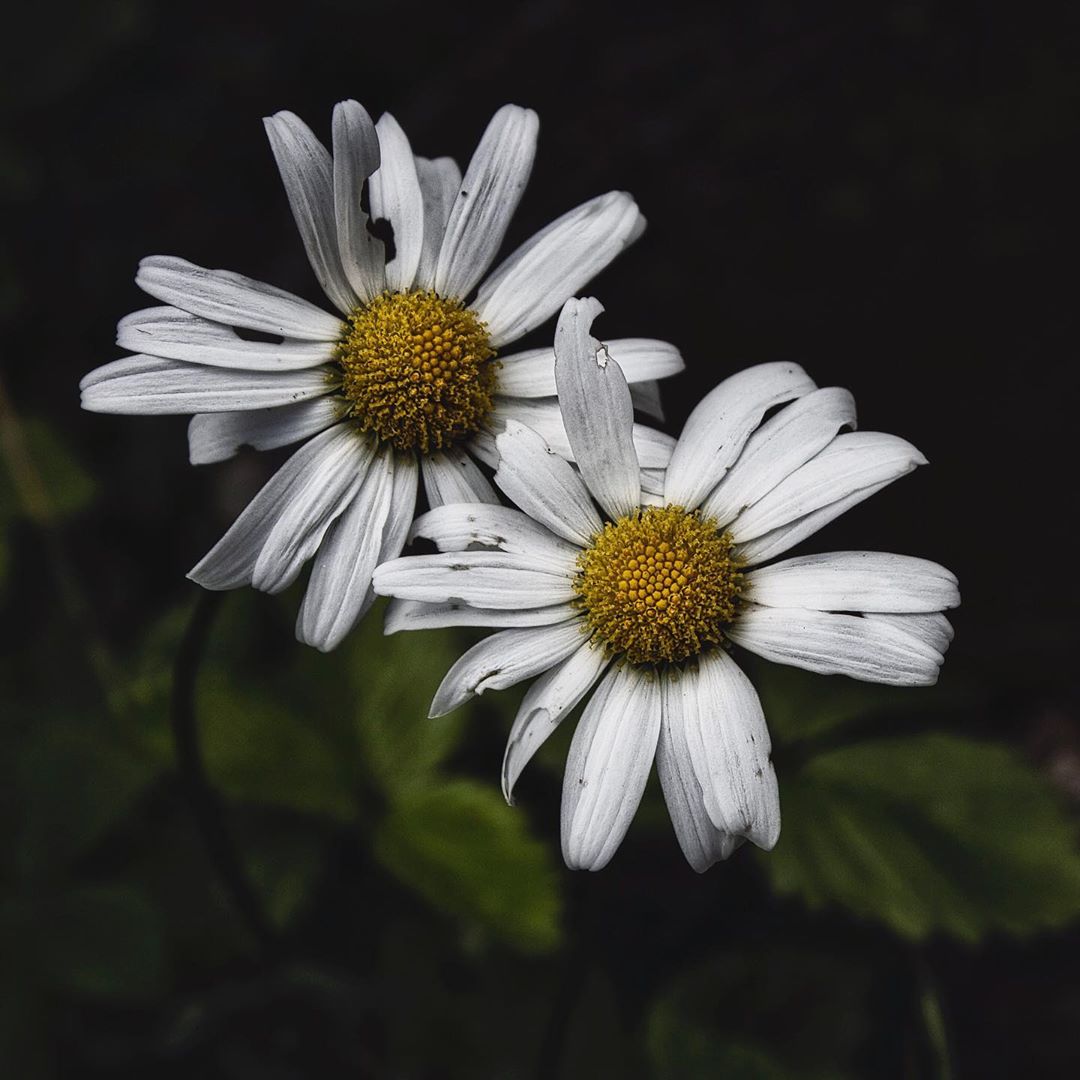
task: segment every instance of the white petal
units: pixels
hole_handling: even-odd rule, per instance
[[[841,674],[865,681],[905,686],[930,685],[936,682],[943,655],[939,650],[904,630],[877,619],[807,610],[762,607],[751,604],[743,608],[726,633],[736,643],[770,660],[825,674]]]
[[[381,553],[384,528],[389,511],[393,487],[393,450],[384,446],[375,455],[358,490],[349,505],[333,524],[318,549],[298,616],[296,629],[297,639],[326,653],[335,648],[375,601],[370,579]]]
[[[736,546],[735,554],[745,565],[752,566],[765,562],[785,552],[816,532],[852,507],[863,501],[890,484],[894,478],[860,489],[822,508],[766,533],[759,537]]]
[[[392,116],[385,112],[376,125],[379,140],[381,159],[380,167],[369,179],[368,186],[371,215],[374,220],[388,220],[393,230],[394,258],[385,267],[386,286],[391,291],[406,291],[412,286],[419,264],[423,243],[424,213],[423,199],[412,151],[407,136]]]
[[[611,339],[605,343],[608,357],[617,362],[633,392],[635,383],[650,382],[676,374],[684,370],[685,364],[676,346],[659,340],[639,338]],[[498,374],[498,394],[519,397],[553,397],[556,393],[554,348],[544,347],[499,357],[502,367]]]
[[[688,752],[697,777],[708,816],[717,829],[732,836],[742,836],[768,851],[776,844],[780,830],[779,796],[775,774],[770,760],[771,742],[759,698],[752,684],[732,658],[720,648],[701,655],[697,671],[683,670],[672,683],[670,704],[681,704]]]
[[[513,804],[513,790],[522,771],[541,746],[598,680],[610,661],[603,648],[592,642],[586,641],[561,663],[538,678],[527,690],[510,731],[502,767],[502,784],[504,796],[509,804]]]
[[[876,552],[856,551],[800,556],[751,571],[746,578],[746,598],[755,603],[773,607],[804,608],[829,611],[913,613],[938,611],[957,606],[960,600],[957,579],[950,571],[936,563],[915,557]]]
[[[583,481],[570,465],[551,450],[542,438],[529,428],[512,420],[507,420],[506,431],[495,439],[500,458],[494,481],[508,497],[530,516],[556,534],[580,547],[585,547],[602,528],[602,522]]]
[[[661,721],[660,692],[657,678],[627,665],[612,670],[601,681],[585,709],[572,740],[564,776],[561,816],[562,851],[566,864],[573,869],[599,870],[608,863],[620,844],[639,805],[654,758]]]
[[[711,488],[717,484],[736,460],[750,436],[770,408],[808,393],[816,386],[799,365],[792,363],[768,363],[749,368],[727,378],[702,399],[688,419],[669,461],[665,499],[690,511],[697,507]]]
[[[419,483],[419,469],[415,454],[401,451],[394,453],[393,488],[390,508],[383,535],[383,541],[379,561],[384,562],[398,557],[404,548],[415,513]]]
[[[728,858],[743,840],[739,837],[721,830],[713,824],[705,807],[702,787],[695,770],[687,739],[686,727],[685,690],[674,679],[666,678],[661,681],[662,723],[656,754],[657,771],[671,819],[681,848],[687,860],[695,871],[702,873],[717,862]]]
[[[404,630],[443,628],[451,626],[480,626],[498,628],[550,625],[578,618],[580,611],[576,604],[570,603],[502,610],[471,607],[458,601],[451,601],[435,604],[392,598],[386,608],[384,633],[388,635]]]
[[[322,397],[276,408],[214,413],[201,413],[193,416],[188,426],[189,460],[194,466],[222,461],[232,457],[246,444],[257,450],[266,450],[288,445],[319,433],[342,419],[346,406],[339,397],[327,395]]]
[[[522,337],[550,317],[640,235],[646,223],[630,194],[614,191],[595,198],[563,215],[512,253],[482,284],[473,307],[488,327],[492,343],[496,348]]]
[[[504,689],[546,670],[563,660],[580,646],[583,638],[581,617],[574,621],[548,626],[503,630],[484,639],[464,653],[447,673],[435,694],[429,714],[431,718],[446,715],[474,696],[482,694],[486,689]]]
[[[153,415],[228,411],[270,408],[292,404],[329,393],[334,387],[333,373],[324,368],[287,372],[259,372],[217,368],[135,354],[104,365],[88,373],[80,383],[82,408],[93,412]]]
[[[889,625],[944,655],[953,639],[955,632],[949,620],[940,612],[930,613],[904,614],[871,613],[864,615],[864,619]]]
[[[339,318],[285,291],[229,271],[207,269],[173,256],[151,256],[141,260],[136,282],[145,292],[163,302],[215,322],[278,335],[285,338],[312,341],[336,341],[342,333],[342,324]]]
[[[643,502],[646,495],[662,496],[665,482],[665,469],[641,469],[640,474],[640,479],[643,496]]]
[[[492,118],[468,166],[446,225],[434,280],[434,290],[443,296],[461,299],[468,295],[494,260],[510,222],[527,184],[534,160],[539,122],[535,111],[506,104]]]
[[[437,507],[447,503],[498,503],[498,497],[492,486],[466,451],[458,447],[451,447],[447,450],[421,456],[420,462],[429,506]]]
[[[497,431],[501,425],[512,419],[526,425],[538,433],[555,453],[568,460],[575,460],[558,402],[550,399],[513,398],[496,396],[490,422]],[[642,468],[664,469],[668,464],[676,442],[672,437],[647,425],[633,423],[632,434],[635,453]]]
[[[422,537],[432,540],[441,552],[462,551],[477,547],[486,547],[508,552],[547,558],[553,567],[561,568],[574,563],[579,555],[580,549],[564,541],[519,510],[495,504],[458,503],[443,505],[420,516],[413,524],[409,540]]]
[[[423,245],[419,264],[415,279],[415,287],[423,289],[433,288],[439,255],[447,222],[461,185],[461,172],[456,162],[450,156],[431,160],[417,156],[415,160],[418,177],[423,197],[424,213]]]
[[[264,124],[308,258],[316,277],[329,299],[344,313],[349,313],[357,305],[357,297],[345,274],[338,249],[338,228],[335,213],[334,168],[330,154],[304,122],[292,112],[284,111],[264,119]]]
[[[573,456],[587,485],[601,507],[614,519],[629,514],[639,507],[641,495],[638,462],[633,443],[633,407],[627,382],[619,366],[611,361],[604,348],[590,333],[592,323],[604,308],[595,298],[569,299],[560,314],[555,336],[556,378],[560,408]]]
[[[495,551],[465,551],[452,553],[414,556],[391,560],[380,566],[374,576],[374,587],[378,594],[435,603],[458,600],[471,606],[501,609],[513,609],[520,606],[533,607],[568,602],[576,597],[573,585],[574,567],[570,563],[563,573],[554,572],[549,559]]]
[[[280,343],[244,340],[231,327],[204,319],[174,307],[166,306],[144,309],[125,316],[117,326],[117,345],[135,352],[205,365],[261,371],[288,371],[314,367],[332,360],[335,346],[328,342],[285,340]]]
[[[659,381],[654,380],[649,380],[630,384],[631,397],[636,410],[662,422],[665,418],[665,413],[661,402]]]
[[[908,442],[896,436],[874,432],[853,432],[837,436],[820,453],[789,476],[741,514],[729,529],[737,543],[755,539],[848,497],[899,478],[927,461],[922,454]]]
[[[368,230],[368,217],[361,207],[361,196],[365,182],[380,166],[380,150],[377,132],[367,111],[356,101],[348,100],[336,104],[333,115],[333,188],[338,248],[342,267],[346,278],[360,301],[367,302],[383,291],[385,284],[385,252],[383,243]]]
[[[209,590],[223,590],[251,584],[259,558],[267,548],[285,560],[284,546],[302,544],[329,526],[342,497],[351,495],[362,476],[373,449],[350,424],[342,423],[313,438],[293,454],[252,500],[219,542],[187,576]],[[283,536],[279,530],[272,548],[269,540],[286,516],[297,526],[293,537]]]
[[[339,435],[333,453],[326,453],[322,467],[301,492],[281,499],[277,515],[252,570],[252,584],[254,588],[271,593],[280,592],[295,581],[303,566],[318,550],[329,528],[349,506],[365,478],[374,450],[373,440],[346,424],[344,433]],[[330,433],[337,434],[339,429],[333,428]]]
[[[855,400],[847,390],[831,387],[810,392],[784,408],[753,433],[738,459],[720,483],[702,504],[702,516],[715,519],[718,528],[726,525],[828,445],[843,427],[856,427]]]

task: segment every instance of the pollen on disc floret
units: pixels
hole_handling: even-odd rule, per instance
[[[677,506],[644,509],[607,524],[580,556],[575,587],[589,627],[612,655],[622,655],[632,663],[655,664],[685,660],[724,640],[724,627],[734,619],[743,577],[733,553],[730,533],[718,533],[711,523]]]
[[[352,313],[335,356],[343,371],[342,388],[357,426],[402,450],[436,451],[475,433],[491,411],[498,365],[485,326],[471,309],[426,290],[402,293],[383,293]]]

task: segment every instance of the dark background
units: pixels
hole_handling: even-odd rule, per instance
[[[171,611],[190,609],[194,590],[183,578],[279,459],[271,454],[201,471],[187,466],[183,419],[96,417],[78,411],[79,376],[120,354],[112,340],[117,318],[147,303],[132,281],[140,256],[163,252],[239,271],[318,299],[259,121],[288,107],[328,138],[331,105],[346,96],[398,117],[418,153],[468,158],[492,111],[506,100],[533,107],[542,117],[538,164],[508,239],[515,245],[569,207],[611,187],[631,190],[651,223],[643,239],[589,289],[606,304],[600,335],[665,337],[683,348],[688,371],[663,388],[671,433],[718,379],[747,363],[794,358],[820,383],[851,388],[865,429],[900,433],[922,449],[931,463],[816,536],[817,548],[881,548],[931,557],[958,573],[964,598],[942,688],[963,693],[946,729],[1009,744],[1073,810],[1080,798],[1074,433],[1078,396],[1074,326],[1077,75],[1075,14],[1064,4],[1033,10],[973,4],[664,4],[644,14],[625,4],[162,4],[116,0],[89,5],[30,5],[2,48],[0,299],[5,393],[21,418],[46,423],[94,482],[95,494],[71,521],[12,525],[0,632],[19,739],[45,715],[94,698],[77,643],[90,632],[118,657],[135,656]],[[775,1050],[799,1044],[823,986],[845,985],[869,1017],[781,1075],[1073,1076],[1080,1057],[1080,937],[1075,924],[1020,939],[993,931],[976,945],[932,932],[914,951],[869,919],[776,899],[748,852],[699,879],[685,870],[661,818],[655,834],[635,831],[609,870],[588,878],[554,870],[564,908],[562,945],[531,955],[477,940],[397,886],[346,829],[322,838],[330,850],[280,952],[254,950],[236,921],[196,960],[169,938],[167,970],[152,993],[105,998],[49,990],[32,1018],[18,1003],[9,1026],[33,1070],[79,1076],[775,1075],[753,1056],[710,1073],[665,1063],[654,1036],[659,989],[718,950],[750,949],[752,980],[800,989],[757,1010],[743,984],[701,985],[715,1019]],[[246,671],[271,670],[286,656],[295,603],[250,597]],[[465,719],[481,729],[455,750],[454,767],[495,788],[503,726],[486,702]],[[197,845],[179,781],[165,776],[131,813]],[[130,822],[77,863],[90,877],[127,868],[133,850],[169,848],[164,836],[132,838]],[[558,772],[522,789],[522,815],[551,848],[557,829]],[[70,620],[42,532],[58,537],[82,598]],[[196,853],[193,871],[223,911],[229,907]],[[944,1017],[944,1058],[926,1010]],[[408,940],[387,960],[382,947],[396,932]],[[183,1025],[195,1001],[201,1010],[197,1036]]]

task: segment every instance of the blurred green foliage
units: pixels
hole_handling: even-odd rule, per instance
[[[275,975],[254,976],[260,953],[218,876],[190,815],[190,778],[177,772],[169,710],[176,652],[190,619],[190,603],[166,610],[111,665],[124,685],[102,689],[73,639],[61,692],[21,672],[0,733],[3,801],[0,936],[4,952],[5,1054],[32,1075],[56,1072],[55,1034],[74,1008],[105,1017],[157,1015],[162,1038],[193,1063],[224,1053],[219,1041],[240,1039],[257,1075],[288,1048],[251,1048],[235,1014],[263,1016],[288,999],[319,1025],[342,1009],[358,1022],[334,1053],[364,1066],[369,1025],[382,1032],[384,1065],[424,1062],[423,1050],[398,1027],[400,1010],[415,1009],[468,1062],[483,1041],[489,1069],[517,1077],[537,1054],[563,1076],[596,1075],[617,1045],[639,1045],[656,1077],[839,1077],[860,1075],[883,1030],[918,1061],[947,1060],[946,1013],[904,944],[946,935],[972,943],[995,931],[1023,936],[1076,918],[1080,885],[1075,823],[1033,767],[1011,748],[949,732],[953,715],[973,700],[960,679],[934,691],[906,693],[762,665],[753,667],[773,733],[785,828],[777,850],[752,859],[742,852],[707,878],[729,881],[760,907],[766,887],[815,911],[890,931],[875,963],[854,951],[735,938],[660,975],[637,1006],[637,1023],[623,1014],[621,979],[587,951],[591,877],[568,899],[570,876],[559,864],[554,806],[571,720],[534,763],[529,787],[550,814],[535,831],[526,808],[505,806],[496,783],[499,746],[519,694],[491,695],[450,717],[427,719],[430,696],[468,635],[432,632],[383,637],[378,607],[339,650],[325,656],[292,643],[295,591],[277,599],[244,592],[226,598],[197,675],[196,717],[208,779],[224,800],[224,829],[284,954]],[[0,489],[0,537],[50,530],[63,541],[93,504],[93,486],[62,443],[40,422],[25,426],[26,449],[50,498],[51,514],[34,524],[6,477]],[[650,789],[624,852],[606,875],[675,847],[657,792]],[[471,970],[473,982],[448,1019],[446,967]],[[126,1068],[144,1067],[165,1050],[152,1039],[120,1053]],[[875,1002],[884,985],[900,985],[901,1032]],[[497,980],[528,969],[533,986],[506,1002]],[[476,1029],[473,1016],[507,1009],[497,1039]],[[675,899],[698,880],[686,875],[665,891]],[[6,676],[15,676],[18,654],[4,658]],[[645,1060],[620,1050],[631,1072]],[[680,925],[677,906],[658,918]]]

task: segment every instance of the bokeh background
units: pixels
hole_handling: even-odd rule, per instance
[[[539,3],[98,3],[25,6],[4,33],[0,89],[0,363],[0,1061],[10,1077],[894,1077],[1076,1076],[1080,1065],[1080,742],[1073,523],[1077,393],[1074,210],[1079,89],[1074,9],[900,2],[875,5]],[[183,577],[285,455],[246,454],[220,467],[189,467],[183,418],[92,417],[78,410],[79,376],[113,357],[116,319],[147,302],[132,283],[139,257],[162,252],[240,271],[319,300],[263,135],[260,116],[289,107],[327,136],[332,103],[348,96],[398,116],[418,152],[467,159],[491,112],[506,100],[536,107],[543,123],[536,172],[508,239],[515,244],[571,206],[613,186],[633,191],[651,222],[647,235],[591,288],[606,304],[601,335],[666,337],[683,347],[689,370],[664,388],[670,432],[722,376],[747,363],[790,358],[857,395],[862,426],[908,436],[932,463],[837,521],[802,549],[883,548],[935,558],[959,573],[965,602],[939,687],[902,693],[754,664],[776,744],[785,833],[770,856],[744,849],[700,878],[684,864],[654,786],[614,862],[599,875],[572,875],[559,861],[556,819],[569,721],[525,775],[513,810],[497,794],[502,745],[519,693],[491,694],[443,721],[422,720],[438,679],[470,634],[430,633],[382,640],[375,616],[331,657],[300,648],[291,637],[298,595],[232,594],[210,603]],[[191,767],[196,730],[209,784]]]

